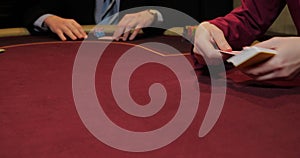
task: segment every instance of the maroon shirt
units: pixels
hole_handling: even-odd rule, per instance
[[[221,29],[224,33],[226,38],[231,46],[235,49],[239,49],[250,44],[255,40],[264,34],[271,25],[276,19],[283,9],[286,4],[287,4],[295,25],[299,35],[300,29],[300,0],[242,0],[242,5],[234,10],[230,13],[224,17],[219,17],[208,22],[212,23]]]

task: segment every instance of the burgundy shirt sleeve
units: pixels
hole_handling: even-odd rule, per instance
[[[234,10],[230,13],[224,17],[220,17],[209,21],[211,23],[215,25],[223,31],[225,36],[232,48],[236,50],[248,45],[249,45],[256,39],[263,35],[278,16],[286,4],[286,0],[242,0],[242,5]]]

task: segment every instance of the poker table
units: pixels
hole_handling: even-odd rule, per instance
[[[225,76],[212,77],[211,72],[194,66],[194,61],[190,54],[192,45],[180,36],[171,36],[163,35],[140,38],[129,42],[101,41],[93,38],[82,41],[60,41],[54,36],[37,36],[24,35],[22,36],[0,37],[0,48],[4,48],[5,52],[0,54],[0,158],[68,157],[96,157],[131,158],[135,157],[156,158],[170,157],[187,158],[231,158],[235,157],[254,158],[300,158],[300,79],[274,82],[260,82],[253,80],[235,68],[226,69]],[[211,127],[206,129],[206,133],[199,134],[199,130],[207,120],[212,120]],[[215,101],[219,101],[222,105],[216,108],[209,107]],[[215,116],[208,117],[209,110]],[[130,52],[126,59],[125,52]]]

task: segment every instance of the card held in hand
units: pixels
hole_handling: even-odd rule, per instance
[[[276,52],[278,51],[274,50],[260,47],[252,46],[250,47],[246,47],[239,53],[227,59],[227,62],[231,63],[236,67],[240,68],[244,68],[250,66],[261,63],[269,59],[278,53]]]

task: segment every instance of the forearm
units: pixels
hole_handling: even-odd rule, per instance
[[[224,17],[220,17],[210,21],[209,22],[215,25],[222,30],[227,40],[231,46],[235,49],[241,49],[242,47],[250,44],[256,39],[264,34],[277,17],[285,5],[285,1],[281,0],[242,0],[242,6],[240,6]]]

